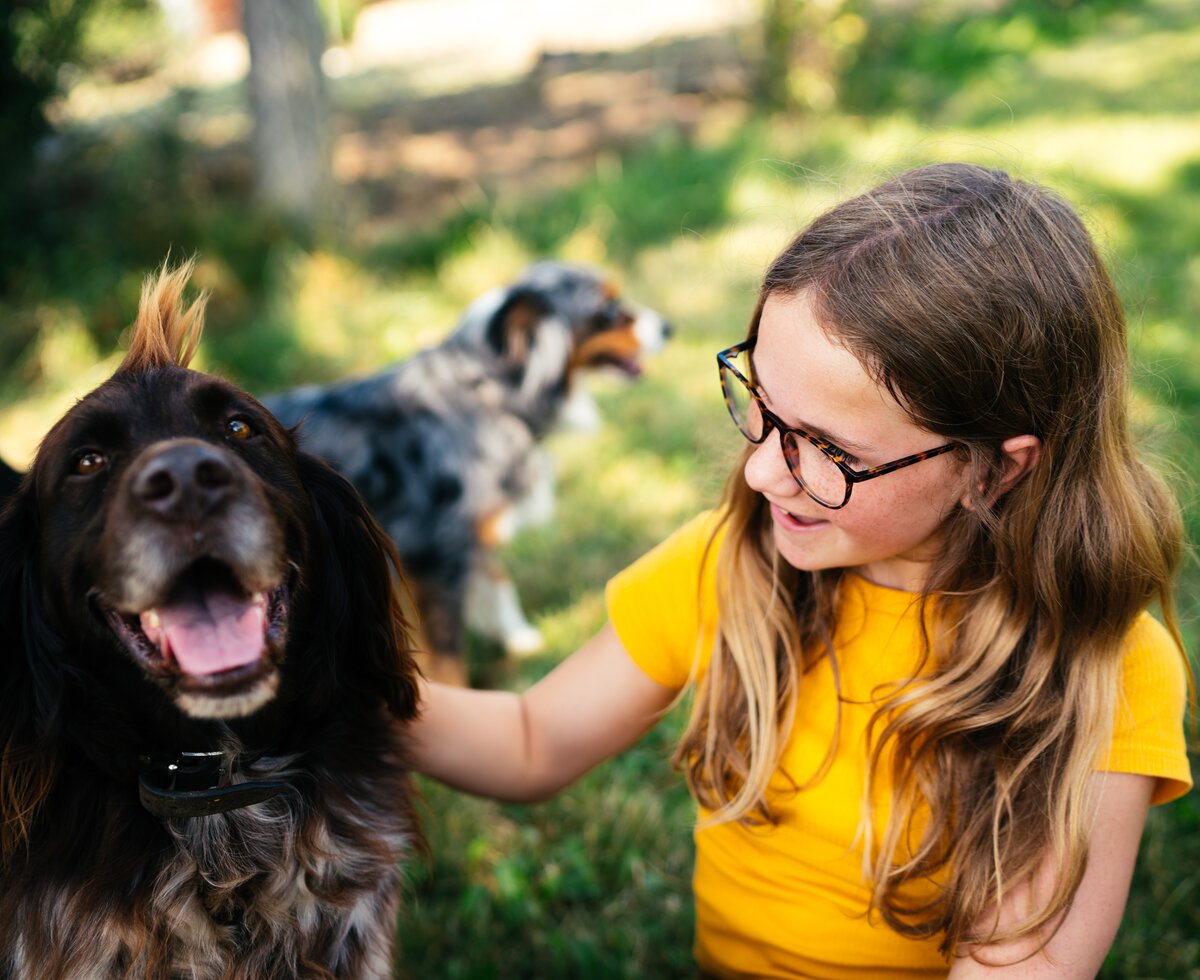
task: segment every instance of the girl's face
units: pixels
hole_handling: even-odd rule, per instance
[[[951,452],[855,485],[849,504],[838,510],[826,509],[811,499],[791,476],[775,430],[755,449],[744,467],[747,484],[769,501],[777,548],[785,561],[800,570],[847,568],[884,587],[919,591],[925,583],[929,563],[938,553],[946,517],[968,497],[967,469]],[[915,424],[888,391],[872,380],[856,357],[829,337],[815,319],[806,293],[769,296],[763,307],[753,358],[755,380],[767,406],[786,423],[823,437],[856,457],[849,463],[855,470],[882,464],[944,444],[946,439]]]

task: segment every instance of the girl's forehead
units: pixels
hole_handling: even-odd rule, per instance
[[[921,431],[887,389],[873,379],[861,362],[818,322],[806,293],[788,295],[772,294],[765,300],[753,356],[755,379],[773,411],[790,424],[821,431],[836,442],[838,436],[862,446],[889,446]]]

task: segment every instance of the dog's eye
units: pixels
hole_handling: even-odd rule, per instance
[[[231,438],[237,440],[246,440],[250,438],[254,435],[254,431],[250,424],[243,419],[239,418],[232,418],[226,424],[226,434]]]
[[[623,312],[619,303],[615,300],[608,300],[597,312],[595,320],[599,329],[607,329],[617,322],[621,317]]]
[[[106,463],[106,459],[104,455],[100,453],[92,451],[88,451],[79,455],[76,461],[75,472],[80,475],[90,475],[95,473],[102,469]]]

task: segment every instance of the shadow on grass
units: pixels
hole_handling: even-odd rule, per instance
[[[672,240],[684,232],[706,232],[729,221],[729,193],[739,169],[755,156],[755,149],[761,145],[751,124],[716,146],[698,145],[680,131],[662,131],[646,143],[605,161],[582,180],[567,187],[519,200],[499,199],[467,206],[434,231],[403,233],[372,246],[361,255],[365,266],[383,274],[406,268],[432,269],[450,256],[469,247],[475,234],[484,227],[502,227],[532,254],[555,254],[575,234],[588,226],[598,231],[610,255],[619,262],[629,262],[643,249]]]

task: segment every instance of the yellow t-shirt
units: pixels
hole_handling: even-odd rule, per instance
[[[729,822],[695,832],[696,959],[703,970],[723,976],[859,978],[943,976],[949,971],[936,940],[914,941],[865,916],[870,894],[863,880],[861,846],[856,837],[866,764],[865,728],[873,712],[873,692],[879,685],[912,675],[920,647],[915,594],[884,588],[851,574],[846,580],[835,636],[841,687],[841,725],[832,765],[821,779],[799,793],[791,793],[784,771],[800,784],[817,772],[831,744],[839,705],[830,660],[825,658],[803,677],[796,719],[770,790],[780,824],[756,829]],[[609,616],[628,653],[650,678],[675,689],[687,683],[695,655],[703,672],[714,639],[717,613],[715,563],[720,537],[705,554],[717,517],[712,512],[698,517],[609,582],[606,592]],[[1124,661],[1121,707],[1105,769],[1156,776],[1155,803],[1176,799],[1192,786],[1182,725],[1186,696],[1185,667],[1166,629],[1146,613],[1132,628]],[[882,830],[887,808],[879,808],[876,833]],[[883,785],[881,799],[889,799],[890,786]]]

